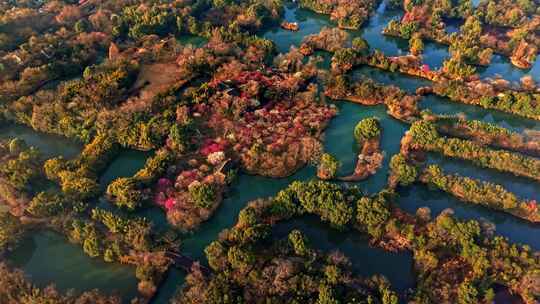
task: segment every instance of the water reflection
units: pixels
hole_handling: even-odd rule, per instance
[[[400,197],[399,202],[400,207],[409,212],[414,213],[418,208],[427,206],[431,209],[433,218],[446,208],[450,208],[454,210],[456,216],[461,219],[488,220],[496,225],[496,234],[508,237],[511,241],[529,245],[535,250],[540,250],[540,239],[538,235],[540,232],[540,225],[536,225],[499,211],[494,210],[478,205],[461,202],[448,194],[438,190],[429,190],[427,186],[423,185],[414,185],[414,186],[399,190]]]
[[[62,156],[67,159],[73,158],[79,154],[82,149],[82,144],[73,141],[60,136],[38,132],[27,126],[10,124],[10,125],[0,127],[0,141],[9,138],[19,138],[24,140],[29,146],[33,146],[39,149],[42,154],[45,158],[50,158],[58,156]]]
[[[56,233],[48,231],[42,231],[27,237],[13,253],[9,255],[9,260],[14,266],[22,269],[28,275],[33,283],[40,287],[44,287],[52,283],[61,291],[73,289],[77,292],[87,291],[96,288],[107,294],[119,294],[127,302],[137,295],[137,280],[134,274],[134,268],[116,263],[106,263],[98,258],[91,258],[85,254],[80,246],[69,243],[64,237]]]
[[[153,154],[153,152],[148,152],[133,150],[122,150],[116,158],[111,162],[107,168],[100,177],[99,181],[102,186],[105,187],[114,180],[121,177],[130,177],[136,174],[139,170],[143,168],[148,158],[150,158]]]
[[[352,264],[352,269],[355,273],[364,277],[368,277],[377,274],[381,274],[387,277],[396,291],[403,292],[415,286],[415,278],[412,271],[413,263],[412,253],[408,252],[394,253],[386,251],[382,249],[370,247],[367,238],[357,231],[353,230],[347,231],[341,231],[333,229],[327,224],[323,223],[317,218],[313,216],[309,216],[293,221],[278,223],[274,228],[273,233],[276,238],[285,238],[291,230],[297,229],[303,232],[310,240],[312,248],[322,250],[327,253],[338,250],[345,254],[350,260]]]
[[[518,132],[523,132],[527,130],[540,130],[540,123],[530,119],[521,118],[501,111],[485,109],[479,106],[468,105],[452,101],[450,99],[433,95],[430,95],[423,98],[422,102],[419,104],[422,109],[428,109],[434,113],[450,115],[463,114],[468,120],[478,120],[490,123],[494,123],[502,127]]]
[[[514,193],[523,199],[536,199],[540,201],[540,193],[538,193],[538,183],[528,178],[515,176],[511,174],[501,172],[496,170],[478,167],[471,163],[472,162],[457,159],[449,158],[437,153],[430,153],[428,156],[428,163],[434,163],[439,165],[444,170],[446,174],[457,174],[501,185],[506,189]]]

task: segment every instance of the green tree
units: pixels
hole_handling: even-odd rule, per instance
[[[355,138],[358,143],[362,143],[366,140],[380,136],[381,132],[381,129],[379,121],[377,118],[372,117],[370,118],[366,118],[362,120],[355,126],[354,133]]]
[[[227,249],[223,246],[223,244],[218,241],[214,241],[208,245],[205,249],[205,254],[207,258],[209,265],[213,270],[218,271],[222,270],[225,267],[227,259],[226,256]]]
[[[17,218],[7,212],[0,212],[0,254],[6,251],[12,250],[18,243],[22,237],[24,232],[23,227]]]
[[[400,34],[402,38],[406,39],[410,39],[414,33],[418,31],[419,26],[418,22],[414,21],[413,22],[409,22],[404,24],[401,24],[400,30]]]
[[[382,192],[370,198],[368,197],[361,198],[357,203],[357,222],[368,234],[377,239],[383,236],[385,226],[390,217],[390,207],[388,201],[387,203],[388,197],[393,193]]]
[[[90,26],[86,20],[84,19],[77,21],[74,26],[75,31],[78,33],[86,32],[90,30]]]
[[[212,207],[215,202],[217,198],[217,194],[213,184],[201,183],[190,185],[189,190],[190,197],[197,207],[207,209]]]
[[[329,286],[322,283],[319,287],[319,295],[316,304],[339,304],[340,302],[336,298],[334,294],[335,293],[332,287]]]
[[[60,181],[60,177],[59,176],[61,171],[65,170],[66,166],[66,163],[63,157],[56,157],[54,158],[48,159],[44,164],[44,168],[45,174],[48,179],[52,181]]]
[[[191,138],[193,134],[193,128],[190,123],[186,124],[179,124],[177,123],[172,125],[171,130],[170,128],[169,138],[174,148],[181,152],[187,150],[192,146],[191,142]]]
[[[419,33],[414,33],[409,41],[409,45],[410,51],[413,55],[418,55],[422,53],[424,49],[424,45],[420,34]]]
[[[110,183],[107,189],[107,194],[116,205],[120,207],[124,207],[130,210],[135,210],[140,207],[141,207],[144,200],[144,195],[141,189],[141,183],[134,178],[128,177],[126,178],[119,178]]]
[[[365,55],[368,53],[370,47],[369,46],[368,42],[364,39],[360,37],[357,37],[352,40],[352,47],[356,52],[360,54]]]
[[[408,164],[406,158],[401,154],[397,154],[392,157],[390,164],[390,169],[393,176],[397,178],[397,180],[401,186],[406,186],[410,185],[415,182],[418,174],[416,167]]]
[[[433,122],[422,120],[413,123],[410,128],[409,133],[412,137],[414,141],[423,144],[432,144],[436,142],[439,137],[439,134],[437,130],[436,126]]]
[[[295,253],[296,254],[300,256],[307,256],[310,252],[310,250],[307,239],[301,231],[297,230],[294,230],[289,233],[288,238],[289,242],[292,246]]]
[[[26,210],[30,214],[37,217],[45,217],[54,216],[64,210],[65,202],[62,197],[56,194],[48,192],[40,192],[32,199]]]
[[[241,273],[250,268],[255,262],[256,258],[254,254],[250,251],[245,248],[242,248],[237,246],[233,246],[228,249],[227,258],[229,263],[233,269],[238,269]]]
[[[329,221],[334,227],[342,229],[349,223],[353,216],[353,211],[348,200],[348,193],[341,191],[340,187],[331,183],[320,181],[312,181],[307,183],[293,182],[289,187],[295,194],[296,199],[298,199],[305,210],[310,213],[319,215],[322,220]]]
[[[62,191],[67,195],[75,199],[80,199],[82,200],[94,197],[99,194],[99,185],[95,180],[70,171],[61,171],[59,174]]]
[[[321,158],[319,162],[317,174],[319,178],[324,179],[332,179],[336,177],[337,173],[338,170],[341,164],[340,164],[339,160],[338,160],[330,154],[326,153],[324,153],[321,157]]]
[[[13,138],[15,139],[10,140],[8,144],[9,152],[13,155],[17,155],[22,152],[29,149],[27,148],[29,148],[24,140],[17,138]]]
[[[477,299],[478,293],[477,289],[474,287],[472,283],[468,281],[464,281],[459,285],[458,292],[458,299],[457,299],[459,304],[471,304],[478,303],[480,299]]]
[[[94,227],[89,225],[88,224],[85,228],[85,237],[83,243],[83,251],[91,257],[96,257],[100,255],[101,254],[100,241],[98,237],[97,233]]]

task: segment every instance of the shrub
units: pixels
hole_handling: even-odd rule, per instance
[[[387,201],[387,193],[382,192],[370,198],[366,197],[360,199],[357,204],[357,223],[370,235],[376,239],[383,237],[386,222],[390,219],[390,207]]]
[[[392,175],[397,178],[397,180],[401,186],[406,186],[410,185],[415,182],[418,174],[416,167],[408,164],[404,156],[399,154],[393,156],[390,162],[390,167]]]
[[[322,179],[331,179],[335,178],[338,170],[341,164],[340,163],[337,159],[330,154],[326,153],[324,154],[323,154],[320,160],[318,167],[318,171],[317,175]]]
[[[26,210],[28,212],[34,216],[39,217],[48,217],[56,215],[61,212],[64,208],[65,201],[59,195],[52,193],[44,192],[40,192],[32,199],[29,205]]]
[[[291,245],[295,253],[296,254],[300,256],[306,256],[309,252],[309,247],[308,242],[306,238],[301,231],[297,230],[294,230],[289,233],[288,238],[289,242]]]
[[[422,40],[420,34],[414,34],[410,40],[409,39],[409,44],[410,52],[415,55],[421,54],[422,53],[424,49],[424,45]]]
[[[188,190],[191,198],[194,203],[195,203],[197,207],[207,209],[212,207],[215,202],[216,198],[216,190],[212,184],[200,183],[196,183],[189,186]]]
[[[366,140],[380,136],[381,132],[381,128],[378,119],[374,118],[367,118],[360,121],[356,126],[354,130],[354,136],[358,143],[361,143]]]
[[[141,207],[144,197],[143,193],[140,189],[141,185],[136,179],[130,177],[128,178],[119,178],[110,183],[107,189],[107,193],[115,204],[120,207],[124,207],[130,210],[134,210]]]

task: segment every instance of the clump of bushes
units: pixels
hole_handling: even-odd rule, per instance
[[[401,154],[395,154],[391,159],[390,164],[391,178],[401,186],[408,186],[415,182],[418,175],[418,171],[416,167],[408,163],[405,157]]]
[[[335,178],[337,174],[337,172],[341,164],[340,163],[335,157],[330,154],[326,153],[325,153],[321,156],[317,169],[317,176],[323,180],[327,180]]]
[[[120,207],[124,207],[129,210],[133,211],[142,206],[143,201],[145,196],[141,187],[141,183],[137,179],[130,177],[125,178],[119,178],[110,183],[107,188],[107,194],[110,200]]]
[[[354,132],[354,136],[358,143],[362,143],[370,139],[379,137],[381,133],[381,128],[380,123],[378,119],[371,117],[373,118],[367,118],[360,121],[355,127]]]

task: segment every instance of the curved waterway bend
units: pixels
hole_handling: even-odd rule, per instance
[[[146,152],[134,150],[122,150],[116,158],[111,162],[107,168],[100,177],[99,182],[101,186],[106,186],[116,179],[122,177],[130,177],[136,174],[139,169],[143,168],[148,158],[152,156],[154,152]]]

